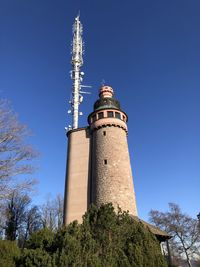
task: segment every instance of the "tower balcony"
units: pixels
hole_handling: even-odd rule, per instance
[[[88,122],[92,131],[103,127],[107,127],[111,126],[118,127],[124,129],[128,134],[127,123],[126,125],[127,120],[127,116],[123,111],[116,109],[101,109],[90,114],[88,118]]]

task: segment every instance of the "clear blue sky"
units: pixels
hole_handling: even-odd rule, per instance
[[[84,29],[85,51],[83,70],[85,74],[84,83],[93,86],[92,95],[86,96],[81,108],[84,114],[80,122],[81,127],[86,125],[87,114],[92,111],[92,106],[97,97],[99,87],[103,79],[115,89],[116,96],[120,101],[123,109],[129,116],[129,134],[128,138],[138,207],[140,217],[147,219],[150,209],[166,210],[169,202],[177,202],[184,211],[195,217],[200,210],[200,53],[200,0],[170,0],[166,1],[156,0],[128,0],[124,1],[116,0],[86,0],[82,1],[70,0],[0,0],[0,96],[11,100],[15,110],[19,115],[20,120],[28,125],[34,133],[30,141],[41,153],[38,163],[39,169],[35,176],[39,179],[38,196],[34,198],[37,203],[43,202],[49,191],[53,196],[64,191],[64,184],[67,141],[65,135],[64,127],[69,124],[70,118],[67,114],[69,97],[71,90],[71,81],[69,76],[70,66],[71,27],[79,9]]]

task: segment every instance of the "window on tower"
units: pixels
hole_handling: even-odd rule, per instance
[[[119,112],[115,112],[115,117],[119,119],[121,119],[121,116]]]
[[[92,117],[92,122],[96,121],[96,115],[95,113]]]
[[[107,113],[108,117],[114,117],[113,111],[108,111]]]
[[[99,112],[98,115],[98,119],[102,119],[104,117],[104,113],[103,112]]]
[[[107,159],[104,159],[104,164],[107,165]]]

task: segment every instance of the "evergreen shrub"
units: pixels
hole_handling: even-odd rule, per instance
[[[83,223],[79,224],[75,221],[67,226],[60,229],[55,233],[48,229],[44,229],[37,232],[32,235],[27,243],[26,248],[23,252],[16,266],[19,267],[63,267],[69,266],[78,267],[167,267],[166,261],[162,255],[159,242],[152,233],[140,223],[134,221],[127,212],[122,212],[120,209],[116,215],[112,204],[101,205],[99,209],[95,206],[91,206],[87,213],[83,217]]]

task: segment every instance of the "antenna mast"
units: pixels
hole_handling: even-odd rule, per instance
[[[83,45],[82,34],[83,30],[82,29],[82,25],[79,19],[79,14],[75,19],[75,21],[73,25],[73,31],[72,52],[72,56],[71,65],[72,63],[71,79],[73,80],[72,97],[71,101],[70,102],[71,106],[71,110],[68,111],[68,113],[72,113],[72,127],[69,128],[75,129],[78,128],[78,123],[79,115],[83,115],[82,114],[79,110],[79,106],[83,99],[83,97],[80,93],[81,87],[81,81],[82,83],[84,73],[80,71],[82,64],[83,66]]]

